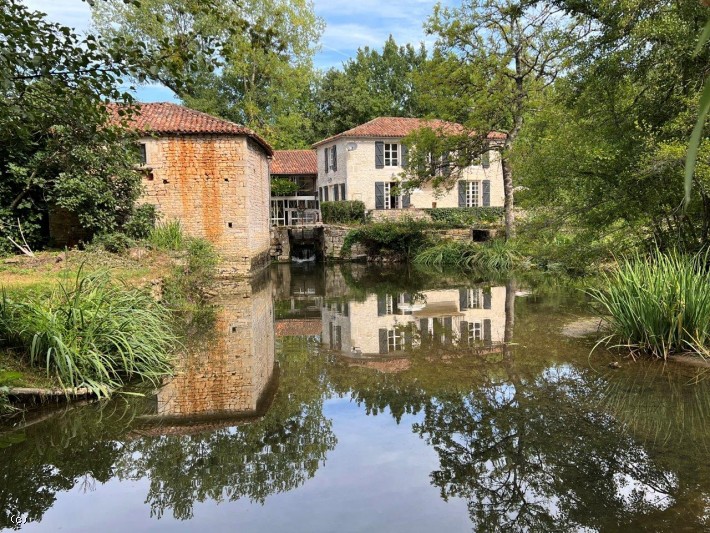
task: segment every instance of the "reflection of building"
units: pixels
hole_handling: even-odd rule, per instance
[[[323,334],[322,342],[326,347],[349,354],[387,354],[432,344],[447,344],[491,346],[503,342],[505,327],[505,287],[472,287],[467,288],[425,291],[419,293],[371,294],[362,302],[335,302],[325,303],[322,308]]]
[[[246,283],[238,287],[229,289],[229,293],[219,301],[214,332],[208,341],[192,350],[181,363],[175,376],[158,392],[158,414],[164,416],[175,416],[256,414],[270,389],[270,384],[274,375],[274,328],[273,303],[270,283],[254,288]]]

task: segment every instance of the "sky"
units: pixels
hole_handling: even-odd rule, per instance
[[[320,44],[321,48],[315,59],[316,67],[324,69],[341,66],[343,62],[354,55],[359,47],[380,48],[391,33],[398,44],[411,43],[417,45],[422,41],[429,46],[434,43],[432,38],[425,35],[423,25],[437,2],[432,0],[314,0],[315,13],[324,20],[326,25]],[[24,0],[28,7],[47,13],[49,20],[72,27],[81,32],[87,31],[91,25],[89,4],[81,0]],[[166,101],[175,101],[174,95],[167,88],[156,85],[140,86],[137,92],[138,100],[145,102]],[[442,4],[451,3],[446,0]]]

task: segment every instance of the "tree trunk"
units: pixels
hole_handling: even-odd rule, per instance
[[[514,204],[513,181],[512,171],[508,158],[502,154],[502,165],[504,192],[504,211],[505,237],[507,241],[515,238],[516,234],[515,225]]]

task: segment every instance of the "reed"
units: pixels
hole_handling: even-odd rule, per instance
[[[466,270],[471,270],[500,273],[509,271],[526,265],[525,259],[508,244],[501,240],[495,240],[482,244],[468,242],[464,243],[452,241],[447,241],[422,250],[414,259],[415,264],[431,267],[451,267]]]
[[[86,387],[99,397],[106,396],[129,380],[136,378],[156,383],[172,369],[171,353],[178,343],[172,332],[171,312],[152,298],[148,292],[112,282],[106,271],[84,274],[81,269],[71,283],[61,283],[50,293],[24,295],[22,299],[14,299],[4,291],[0,300],[0,345],[4,344],[28,356],[30,364],[44,367],[48,375],[56,377],[63,387]]]
[[[151,231],[148,239],[151,244],[158,249],[174,251],[178,251],[183,249],[185,244],[185,236],[180,221],[175,220],[157,224]]]
[[[638,256],[620,261],[616,270],[603,276],[605,289],[592,289],[587,291],[604,315],[611,334],[600,342],[614,342],[630,347],[633,352],[640,352],[664,359],[673,354],[692,352],[699,355],[707,354],[710,338],[710,285],[707,268],[709,258],[708,253],[691,256],[675,252],[657,253],[648,259]]]

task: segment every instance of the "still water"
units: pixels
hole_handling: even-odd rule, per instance
[[[0,527],[28,531],[285,531],[322,532],[591,531],[701,531],[710,529],[710,468],[708,464],[710,385],[702,369],[628,361],[602,349],[589,356],[595,338],[582,335],[591,315],[583,293],[552,282],[491,281],[397,269],[387,270],[354,265],[328,267],[280,265],[253,282],[223,286],[213,313],[192,325],[187,356],[182,356],[178,374],[157,391],[33,414],[22,428],[0,428]],[[622,360],[622,369],[609,369],[611,360]]]

